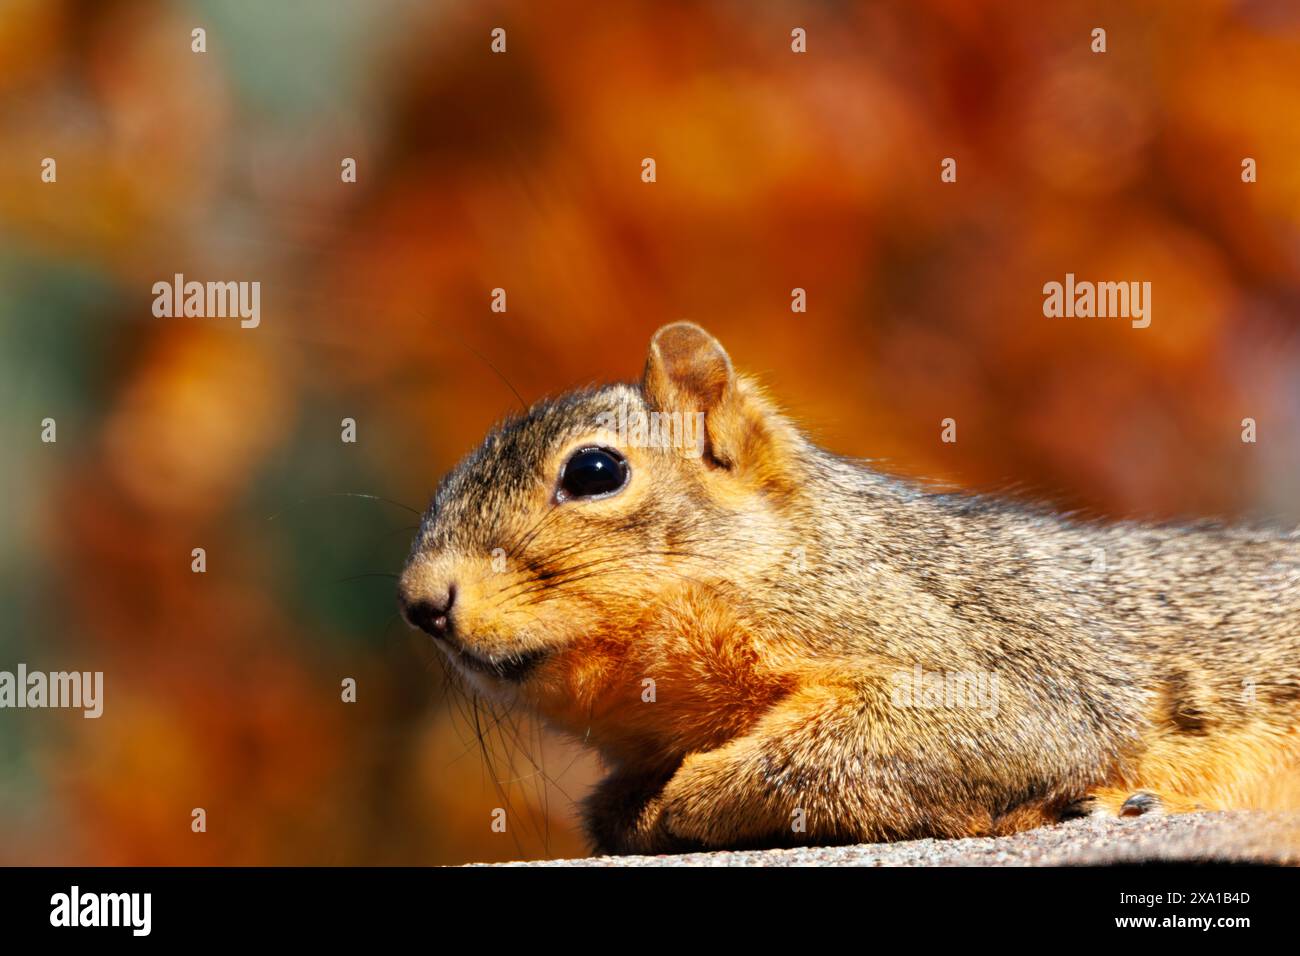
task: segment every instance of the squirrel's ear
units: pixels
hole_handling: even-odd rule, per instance
[[[643,390],[651,405],[661,410],[700,411],[707,413],[723,401],[734,384],[734,374],[729,357],[718,341],[699,326],[686,322],[678,322],[660,328],[652,338],[643,383]]]
[[[729,357],[719,342],[706,331],[693,323],[680,322],[661,327],[652,339],[643,381],[643,393],[652,408],[664,412],[703,413],[711,458],[720,465],[731,466],[737,449],[727,434],[743,415],[735,374]]]

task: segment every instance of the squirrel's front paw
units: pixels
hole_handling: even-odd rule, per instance
[[[689,788],[679,788],[675,798],[668,785],[660,792],[625,793],[620,781],[609,782],[586,802],[587,827],[595,855],[653,855],[682,853],[707,849],[713,845],[707,841],[708,827],[699,825],[706,820],[700,817],[689,799]]]
[[[689,787],[680,784],[674,787],[671,781],[658,802],[658,824],[661,829],[675,838],[709,845],[710,822],[698,798],[698,793]]]
[[[764,787],[746,776],[744,766],[731,760],[729,753],[714,751],[689,755],[661,793],[660,821],[663,828],[677,838],[713,849],[747,845],[754,842],[779,843],[782,826]]]
[[[614,774],[600,783],[584,803],[586,826],[595,855],[652,854],[682,852],[694,848],[668,831],[665,822],[662,777]]]

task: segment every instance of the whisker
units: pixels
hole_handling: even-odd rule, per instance
[[[368,578],[381,577],[396,580],[401,576],[390,572],[369,572],[349,576],[338,579],[332,583],[338,584],[350,582]]]
[[[363,493],[345,492],[334,492],[298,499],[290,508],[334,497],[352,497],[377,501],[401,508],[419,517],[422,513],[415,509],[396,501],[377,495]],[[286,508],[267,517],[266,521],[273,521],[290,509]]]
[[[546,523],[559,513],[557,509],[551,509],[544,514],[523,537],[523,540],[518,540],[507,548],[507,554],[517,557],[537,535]]]
[[[572,568],[566,568],[556,572],[545,579],[517,581],[494,592],[491,596],[497,599],[493,606],[499,606],[502,600],[528,592],[533,589],[544,588],[563,576],[603,562],[622,560],[621,556],[610,556],[594,560]]]
[[[482,727],[479,712],[480,698],[475,693],[473,700],[474,727],[484,759],[484,770],[491,778],[493,787],[506,812],[506,828],[516,846],[516,851],[523,856],[524,851],[517,832],[509,825],[514,815],[514,807],[507,791],[501,784],[499,776],[496,771],[490,746]]]

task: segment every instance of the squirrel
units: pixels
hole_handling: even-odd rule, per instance
[[[652,339],[642,382],[591,388],[541,402],[503,424],[440,482],[398,582],[398,602],[408,624],[426,632],[479,691],[532,710],[550,726],[594,746],[608,771],[581,808],[595,853],[616,854],[1003,835],[1081,815],[1134,815],[1207,809],[1300,809],[1300,532],[1082,521],[985,496],[933,493],[815,446],[703,328],[684,322],[663,326]],[[663,428],[625,428],[659,416]],[[694,442],[686,422],[703,422]]]

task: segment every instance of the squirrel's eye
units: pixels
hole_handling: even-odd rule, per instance
[[[592,447],[579,450],[568,459],[563,468],[560,479],[561,498],[576,498],[602,496],[618,491],[626,484],[629,472],[628,464],[622,455],[611,449],[600,447]]]

